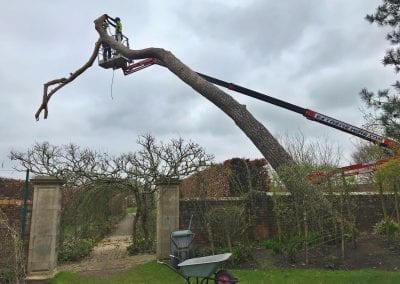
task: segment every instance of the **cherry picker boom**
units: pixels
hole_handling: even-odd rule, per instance
[[[350,134],[384,147],[393,150],[396,155],[397,155],[400,149],[400,144],[396,141],[372,132],[331,117],[318,112],[295,105],[284,101],[232,83],[227,82],[198,72],[195,72],[200,76],[207,81],[214,84],[259,100],[269,103],[302,115],[308,119],[314,121]],[[314,172],[309,175],[310,180],[314,182],[319,182],[323,178],[339,174],[345,176],[349,176],[374,172],[378,166],[390,160],[391,159],[383,159],[378,161],[365,163],[360,163],[342,167],[327,172],[325,171],[320,171]],[[124,75],[128,75],[148,67],[155,64],[162,66],[164,65],[157,59],[153,58],[148,58],[135,63],[128,64],[122,68]],[[398,156],[394,158],[399,158]]]
[[[395,157],[374,162],[357,164],[344,167],[328,172],[316,172],[311,175],[315,176],[332,176],[339,173],[343,175],[352,175],[364,172],[372,172],[376,170],[377,166],[386,162],[392,159],[400,159],[400,143],[394,140],[355,126],[315,111],[301,107],[241,86],[231,83],[200,73],[195,72],[200,76],[207,81],[216,85],[227,88],[231,90],[280,107],[302,115],[306,118],[350,134],[384,147],[390,149],[394,152]],[[153,58],[147,58],[135,63],[131,59],[127,58],[115,50],[112,50],[112,58],[107,57],[106,45],[102,45],[98,53],[98,65],[106,69],[122,69],[125,76],[156,64],[161,66],[165,66],[159,59]],[[122,35],[122,39],[120,43],[129,48],[129,40],[126,36]],[[116,19],[107,17],[107,23],[116,26]],[[117,39],[117,35],[113,35]]]
[[[302,115],[306,118],[350,134],[384,147],[394,150],[398,150],[400,144],[396,141],[364,129],[355,126],[315,111],[298,106],[284,101],[232,83],[227,82],[198,72],[195,72],[207,81],[214,84],[245,95],[286,109]],[[124,75],[128,75],[155,64],[162,65],[162,64],[158,59],[152,58],[148,58],[136,63],[129,64],[124,68],[122,68]]]

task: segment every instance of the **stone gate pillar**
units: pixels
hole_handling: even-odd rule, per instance
[[[59,233],[61,209],[61,198],[62,194],[61,189],[63,182],[54,177],[44,176],[39,176],[30,180],[34,186],[34,192],[32,208],[32,215],[28,256],[27,271],[27,280],[41,280],[53,278],[57,264],[57,245]]]
[[[158,260],[160,260],[168,258],[170,253],[170,235],[172,231],[179,229],[179,188],[180,180],[174,180],[166,182],[161,181],[157,182],[157,222],[156,226],[157,240],[156,256]]]

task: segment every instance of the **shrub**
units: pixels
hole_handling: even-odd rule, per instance
[[[300,236],[290,236],[292,237],[283,238],[280,249],[282,253],[288,261],[293,262],[297,261],[296,260],[296,256],[297,252],[301,249],[304,242],[304,237]]]
[[[251,247],[243,244],[239,244],[232,247],[232,256],[231,260],[233,264],[237,264],[246,262],[252,258],[251,255]]]
[[[303,236],[299,236],[295,235],[287,237],[285,237],[280,240],[277,238],[272,238],[262,241],[260,245],[266,249],[271,249],[275,253],[281,253],[290,261],[295,261],[295,256],[299,249],[301,249],[306,240],[310,245],[314,242],[320,241],[320,236],[316,233],[310,232],[307,239]]]
[[[261,242],[261,246],[266,249],[270,249],[275,253],[279,253],[281,250],[281,244],[279,240],[274,238],[270,238],[270,239],[265,240]]]
[[[0,267],[0,283],[11,283],[11,279],[13,278],[12,275],[12,271],[8,268],[4,268]]]
[[[396,222],[390,218],[386,218],[375,224],[374,229],[374,233],[380,235],[385,235],[389,238],[392,238],[398,236],[400,232],[400,224]]]
[[[219,254],[230,252],[232,253],[232,255],[230,259],[229,258],[231,264],[235,265],[240,264],[247,262],[252,259],[252,254],[251,252],[253,247],[250,245],[246,245],[241,243],[237,243],[237,244],[230,249],[231,248],[225,247],[218,247],[216,253]],[[202,256],[209,256],[213,254],[212,252],[206,249],[202,249],[200,253],[195,255]]]
[[[245,209],[237,206],[219,206],[221,207],[210,208],[205,215],[206,220],[210,226],[212,234],[214,244],[218,247],[223,247],[228,246],[230,251],[236,244],[240,244],[247,241],[246,236],[246,230],[248,226],[246,219]]]
[[[75,261],[80,260],[89,255],[91,252],[95,243],[96,242],[92,239],[77,239],[71,238],[73,239],[65,239],[63,243],[60,251],[58,254],[58,259],[61,261]]]
[[[261,243],[261,246],[267,249],[271,249],[274,253],[281,253],[287,260],[291,262],[295,262],[297,253],[302,247],[304,243],[305,239],[303,236],[292,235],[294,236],[290,236],[282,238],[282,240],[276,239],[278,238],[273,238],[266,240]],[[309,242],[314,240],[314,236],[310,237],[310,235],[308,239]]]
[[[135,255],[141,253],[153,253],[155,252],[154,241],[151,239],[147,240],[143,238],[139,238],[141,239],[136,240],[136,242],[127,247],[128,253],[131,255]]]

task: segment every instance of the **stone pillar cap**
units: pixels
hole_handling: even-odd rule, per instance
[[[57,184],[61,185],[65,183],[65,181],[61,180],[56,177],[52,176],[36,176],[29,180],[34,184]]]

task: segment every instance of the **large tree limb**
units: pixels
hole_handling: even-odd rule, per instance
[[[178,59],[170,52],[161,48],[148,48],[140,50],[132,50],[115,40],[113,37],[109,36],[102,26],[103,22],[107,20],[108,15],[103,15],[95,20],[95,28],[99,34],[100,38],[96,45],[97,49],[92,56],[92,64],[95,57],[94,54],[98,51],[98,47],[101,42],[107,43],[111,48],[116,50],[127,58],[132,59],[156,58],[160,60],[163,66],[167,68],[183,81],[200,94],[206,98],[228,115],[236,124],[250,139],[275,170],[284,165],[288,165],[294,163],[291,157],[265,127],[250,114],[245,105],[240,104],[229,95],[218,88],[201,77]],[[61,84],[47,94],[45,83],[45,91],[42,104],[36,116],[37,120],[41,110],[45,109],[45,119],[47,116],[47,103],[51,96],[63,86],[72,81],[64,78],[52,81],[46,84]],[[84,70],[81,73],[75,72],[73,79],[80,75]],[[235,143],[235,141],[227,141],[227,143]]]
[[[88,61],[84,65],[74,72],[70,73],[70,77],[65,77],[58,79],[52,80],[44,84],[43,96],[42,103],[39,108],[35,114],[35,117],[38,122],[40,114],[44,109],[44,118],[46,119],[48,116],[48,102],[52,96],[60,89],[66,85],[71,82],[92,66],[98,54],[99,49],[101,42],[100,38],[96,43],[93,51]],[[55,85],[57,86],[49,91],[49,87]]]

